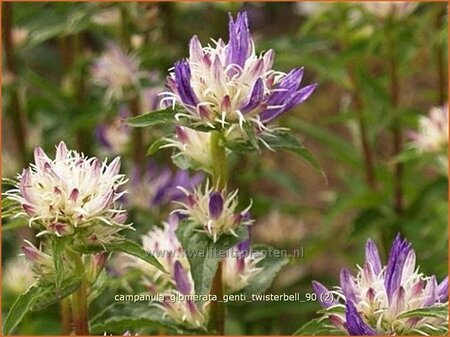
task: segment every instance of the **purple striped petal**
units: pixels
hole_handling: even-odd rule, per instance
[[[186,272],[183,267],[181,263],[177,260],[174,264],[174,277],[177,288],[182,295],[188,295],[191,293],[191,289],[192,289],[190,280],[189,280]]]
[[[174,67],[175,73],[175,78],[177,91],[180,97],[184,104],[196,107],[198,100],[190,84],[191,80],[191,71],[188,62],[182,60],[177,62],[176,62]]]
[[[439,284],[438,289],[438,300],[442,303],[447,301],[448,299],[449,292],[448,291],[448,276],[446,276],[444,280]]]
[[[340,276],[340,281],[341,287],[346,298],[348,302],[349,301],[357,302],[357,289],[355,281],[353,277],[349,271],[347,269],[343,268],[341,271]]]
[[[45,166],[45,164],[47,164],[51,162],[47,155],[46,154],[41,147],[37,146],[39,147],[35,147],[34,152],[34,158],[36,166],[41,170],[43,170]]]
[[[203,53],[202,46],[197,36],[195,34],[191,39],[189,45],[189,49],[190,61],[193,62],[198,62],[202,61],[203,57]]]
[[[382,267],[378,249],[374,241],[370,239],[368,239],[366,244],[365,253],[366,262],[369,263],[372,267],[374,272],[378,275],[381,271]]]
[[[243,13],[238,13],[235,23],[230,13],[229,26],[229,41],[227,45],[226,54],[226,61],[227,65],[234,64],[244,67],[246,59],[249,55],[251,46],[251,40],[249,31],[247,14],[244,11]]]
[[[328,297],[327,293],[331,292],[323,285],[319,282],[315,281],[312,281],[312,286],[317,296],[319,303],[323,308],[327,308],[338,303],[337,302],[334,298],[333,301],[323,301],[323,299]]]
[[[258,78],[254,85],[251,93],[246,104],[240,109],[242,113],[246,113],[253,110],[254,109],[262,102],[264,95],[264,86],[262,78]]]
[[[346,319],[346,325],[349,335],[358,336],[371,336],[376,335],[376,332],[363,321],[356,309],[352,301],[347,300],[346,305],[346,313],[345,311]]]
[[[209,207],[209,213],[212,218],[215,219],[219,218],[222,213],[223,209],[223,206],[224,202],[220,192],[214,192],[210,194]]]
[[[406,239],[402,239],[398,234],[393,243],[389,257],[387,266],[386,270],[385,281],[385,287],[388,295],[389,303],[391,303],[391,300],[394,293],[400,286],[403,270],[407,256],[411,248],[409,243]]]
[[[434,304],[438,301],[438,287],[437,282],[435,276],[432,276],[430,280],[427,283],[425,288],[423,292],[423,295],[424,299],[422,304],[425,308]]]

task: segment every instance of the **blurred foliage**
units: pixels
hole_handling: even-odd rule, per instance
[[[150,85],[162,87],[168,70],[178,58],[187,56],[189,38],[196,33],[203,42],[226,35],[228,12],[248,10],[251,28],[259,50],[275,49],[275,68],[285,71],[304,65],[306,81],[319,83],[319,88],[308,102],[282,119],[282,125],[291,128],[314,152],[325,172],[328,182],[289,152],[267,152],[233,156],[231,185],[240,188],[243,205],[253,200],[253,215],[256,219],[254,241],[273,244],[282,250],[304,248],[304,256],[285,267],[270,289],[273,293],[292,292],[307,293],[312,291],[311,280],[316,279],[330,286],[337,284],[340,267],[362,264],[365,240],[370,236],[383,247],[382,255],[386,258],[393,237],[398,230],[413,243],[422,272],[443,278],[448,272],[447,200],[448,178],[434,169],[432,157],[411,152],[406,134],[417,126],[418,117],[447,101],[447,52],[447,5],[443,3],[421,3],[414,13],[396,22],[384,23],[357,3],[58,3],[12,3],[12,17],[8,18],[15,33],[9,46],[3,39],[3,53],[15,60],[14,70],[7,63],[3,63],[3,164],[3,176],[12,177],[28,164],[35,144],[49,150],[62,139],[69,145],[89,155],[100,155],[104,153],[95,136],[96,127],[113,119],[118,113],[122,102],[105,102],[103,90],[92,83],[89,68],[111,40],[140,59],[140,69],[156,74]],[[292,334],[298,327],[314,317],[319,305],[313,302],[230,303],[227,334]],[[58,307],[52,306],[37,314],[28,314],[18,333],[23,334],[59,334]],[[35,239],[24,223],[6,219],[3,223],[2,262],[6,262],[16,255],[23,238]],[[113,302],[111,294],[132,291],[133,276],[126,276],[131,279],[110,277],[104,284],[103,291],[93,302],[91,312],[93,318]],[[167,216],[167,209],[157,213],[148,210],[131,209],[130,216],[138,232],[128,235],[134,240]],[[374,188],[366,179],[367,168],[362,151],[360,122],[366,126],[368,143],[374,159]],[[401,185],[404,201],[404,208],[397,212],[394,206],[395,164],[404,159]],[[393,54],[401,94],[398,104],[393,102],[389,62]],[[403,151],[394,154],[391,131],[399,124],[403,133]],[[170,131],[170,127],[145,132],[145,147]],[[16,296],[3,284],[3,312],[7,312]],[[123,171],[131,172],[134,147],[128,147],[121,155],[128,160]],[[159,163],[169,163],[170,151],[160,151],[152,157]],[[20,139],[25,140],[25,148],[19,147]],[[151,329],[137,332],[156,332]]]

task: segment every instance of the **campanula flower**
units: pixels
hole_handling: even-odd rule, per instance
[[[448,278],[438,284],[435,276],[424,276],[416,267],[416,255],[409,242],[398,235],[393,242],[387,265],[383,267],[376,244],[369,239],[366,245],[366,260],[363,267],[358,267],[358,274],[354,277],[348,269],[342,269],[340,277],[340,287],[336,287],[336,290],[330,291],[320,283],[313,281],[313,287],[323,308],[337,308],[325,314],[332,324],[351,335],[399,335],[423,333],[426,329],[448,328],[448,319],[424,315],[410,317],[407,313],[415,309],[424,309],[434,307],[448,308]],[[337,310],[342,307],[342,311]]]
[[[198,187],[192,192],[182,189],[185,193],[187,197],[185,202],[175,202],[182,207],[175,211],[184,216],[196,224],[209,236],[216,242],[219,237],[224,234],[231,234],[237,236],[236,231],[239,227],[251,225],[254,222],[246,215],[251,207],[251,205],[241,212],[237,211],[238,200],[237,198],[238,190],[228,194],[226,192],[217,190],[213,187],[209,187],[209,181],[207,181],[204,188]]]
[[[270,50],[259,55],[256,54],[254,42],[250,35],[247,14],[243,12],[238,14],[235,20],[230,16],[229,25],[229,39],[227,43],[220,39],[207,46],[202,46],[197,36],[192,37],[189,46],[189,58],[176,62],[167,80],[168,85],[171,91],[164,93],[163,104],[182,105],[186,111],[178,113],[176,117],[184,117],[189,119],[194,123],[216,129],[227,129],[228,133],[237,130],[244,136],[243,127],[244,123],[248,123],[254,128],[256,132],[269,131],[268,125],[282,114],[307,100],[315,89],[316,84],[301,86],[304,70],[300,68],[294,69],[287,73],[273,70],[274,51]]]
[[[120,157],[115,158],[111,163],[101,162],[96,158],[89,158],[73,150],[68,150],[64,142],[60,142],[56,149],[55,159],[50,159],[40,146],[34,149],[34,162],[18,178],[17,188],[6,192],[8,198],[19,203],[24,210],[17,215],[28,218],[30,226],[33,225],[42,230],[40,234],[53,234],[60,236],[73,234],[78,229],[91,236],[93,227],[100,229],[104,227],[102,235],[111,234],[125,227],[126,211],[120,208],[116,201],[127,192],[120,189],[126,181],[125,177],[119,173],[120,167]]]

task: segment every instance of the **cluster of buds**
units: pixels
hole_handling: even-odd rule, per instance
[[[226,292],[233,293],[241,290],[248,286],[255,276],[261,272],[262,268],[256,266],[264,257],[256,252],[252,252],[250,248],[250,239],[248,239],[231,248],[227,253],[227,257],[223,259],[223,283],[226,289]]]
[[[260,56],[256,55],[254,43],[250,35],[247,16],[245,12],[239,13],[235,21],[230,15],[229,28],[229,40],[227,44],[220,39],[214,42],[214,46],[209,45],[203,48],[196,35],[191,39],[189,47],[189,59],[177,61],[167,80],[171,92],[165,92],[162,104],[182,105],[187,112],[178,113],[176,117],[186,117],[196,124],[227,131],[235,130],[244,138],[243,123],[249,123],[257,132],[270,131],[268,124],[285,112],[302,103],[313,93],[316,84],[300,87],[303,75],[303,68],[295,69],[286,74],[272,69],[274,58],[274,51],[270,50]]]
[[[129,226],[124,224],[127,217],[126,212],[117,205],[117,200],[122,197],[125,192],[119,190],[126,181],[123,175],[119,174],[120,164],[120,158],[116,158],[108,165],[106,161],[102,163],[96,158],[89,158],[73,150],[68,150],[63,141],[57,146],[55,159],[51,160],[39,146],[34,149],[34,157],[35,163],[30,165],[18,178],[17,188],[6,192],[8,198],[19,203],[24,210],[17,215],[28,218],[30,226],[34,225],[42,231],[38,235],[51,234],[59,236],[71,235],[76,231],[83,232],[91,241],[104,242],[111,239],[115,233]]]
[[[429,329],[448,328],[448,319],[425,315],[418,317],[413,317],[404,313],[416,309],[424,309],[436,306],[441,306],[445,309],[448,305],[448,277],[438,285],[435,276],[428,277],[419,272],[416,268],[416,255],[409,242],[397,235],[393,243],[387,265],[383,268],[375,242],[369,239],[366,245],[366,260],[363,268],[359,268],[359,272],[355,278],[346,268],[341,271],[340,280],[341,285],[331,292],[324,286],[317,282],[313,282],[313,286],[321,304],[324,308],[339,307],[344,309],[344,314],[335,309],[325,314],[336,327],[352,335],[402,335],[414,333],[421,333],[422,329]],[[345,303],[341,303],[338,299],[342,299]]]
[[[237,236],[236,230],[242,226],[247,226],[252,224],[253,220],[248,216],[248,212],[251,207],[251,205],[241,212],[236,211],[238,200],[237,198],[238,190],[228,194],[226,192],[217,190],[213,187],[209,188],[209,181],[207,181],[203,190],[199,187],[192,192],[182,189],[186,194],[187,198],[186,202],[177,202],[182,208],[175,211],[185,216],[194,223],[199,225],[204,232],[216,242],[219,237],[224,234],[231,234]]]

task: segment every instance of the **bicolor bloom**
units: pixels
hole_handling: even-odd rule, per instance
[[[127,89],[137,86],[139,81],[139,63],[136,58],[125,54],[120,48],[120,47],[113,43],[109,43],[105,52],[100,57],[96,59],[90,70],[93,81],[98,85],[107,88],[106,99],[109,100],[112,98],[120,99],[124,98]]]
[[[406,1],[367,1],[361,3],[364,8],[371,13],[381,19],[393,18],[394,19],[401,19],[411,14],[418,6],[420,2]]]
[[[8,198],[17,202],[22,206],[23,210],[18,216],[28,217],[30,226],[35,223],[43,230],[40,234],[50,233],[59,236],[72,234],[77,228],[82,228],[84,232],[90,232],[85,228],[94,226],[107,227],[106,231],[117,231],[125,227],[126,211],[120,208],[116,201],[126,192],[120,190],[126,179],[119,171],[120,167],[120,157],[115,158],[108,166],[106,160],[102,163],[95,157],[89,158],[73,150],[68,150],[64,142],[60,142],[56,149],[55,159],[51,160],[39,146],[34,149],[34,162],[18,178],[17,188],[6,192]]]
[[[251,251],[250,246],[250,239],[248,239],[231,248],[227,253],[227,255],[223,260],[223,282],[227,291],[231,293],[241,290],[250,284],[253,278],[262,271],[262,268],[257,267],[257,264],[263,259],[263,255]]]
[[[448,313],[446,318],[433,317],[425,315],[417,316],[411,316],[406,313],[413,310],[434,307],[448,308],[448,277],[438,285],[435,276],[425,276],[416,269],[416,255],[409,242],[398,235],[393,243],[387,265],[382,266],[377,247],[373,241],[369,239],[366,245],[366,260],[363,268],[359,267],[358,275],[354,276],[346,269],[342,269],[340,277],[340,286],[331,291],[318,282],[313,281],[313,287],[318,297],[320,304],[325,308],[343,309],[341,314],[337,309],[325,314],[335,326],[351,335],[388,335],[423,334],[425,330],[437,330],[441,328],[448,328]]]
[[[429,115],[420,117],[417,132],[411,132],[410,137],[412,140],[412,145],[419,150],[425,152],[437,153],[446,151],[448,143],[449,132],[448,129],[448,106],[444,106],[440,107],[435,107],[431,109]]]
[[[174,271],[173,275],[175,284],[175,289],[171,289],[165,296],[165,300],[162,304],[162,307],[167,315],[168,315],[176,322],[194,328],[205,328],[207,321],[207,316],[205,315],[207,303],[204,303],[201,310],[195,302],[190,296],[194,296],[194,284],[190,272],[187,271],[181,262],[177,260],[174,264]]]
[[[189,58],[176,62],[167,80],[171,92],[164,93],[163,104],[174,105],[181,104],[186,112],[178,113],[176,117],[186,117],[197,124],[219,129],[227,129],[229,133],[236,129],[244,136],[243,123],[249,123],[254,127],[256,132],[269,131],[268,124],[287,111],[304,102],[314,91],[316,84],[301,86],[303,75],[303,68],[293,69],[288,74],[273,70],[274,52],[270,50],[260,55],[256,55],[254,43],[250,35],[247,14],[243,12],[238,14],[235,22],[230,15],[229,28],[229,39],[227,44],[223,40],[213,41],[214,45],[202,46],[197,36],[192,37],[189,46]]]
[[[185,216],[196,224],[209,236],[216,242],[219,237],[224,234],[231,234],[237,236],[236,231],[239,227],[251,225],[254,222],[246,215],[251,207],[251,205],[241,212],[237,211],[238,200],[237,198],[238,190],[228,194],[223,191],[219,191],[212,187],[209,187],[209,181],[207,181],[203,190],[200,186],[192,192],[182,189],[185,193],[187,197],[186,202],[174,202],[183,207],[175,211]]]
[[[190,191],[203,180],[203,174],[199,173],[192,176],[185,170],[178,170],[174,171],[168,167],[159,167],[154,163],[150,161],[147,165],[144,175],[141,175],[139,167],[134,169],[130,179],[128,200],[129,204],[145,209],[154,209],[163,206],[167,206],[174,200],[182,200],[185,196],[183,192],[178,188],[179,186]]]
[[[194,167],[200,168],[210,173],[213,165],[211,153],[211,143],[210,141],[211,133],[207,132],[197,131],[186,127],[176,126],[176,138],[167,138],[167,144],[163,145],[162,148],[174,147],[179,151],[173,156],[186,158],[192,162]]]

